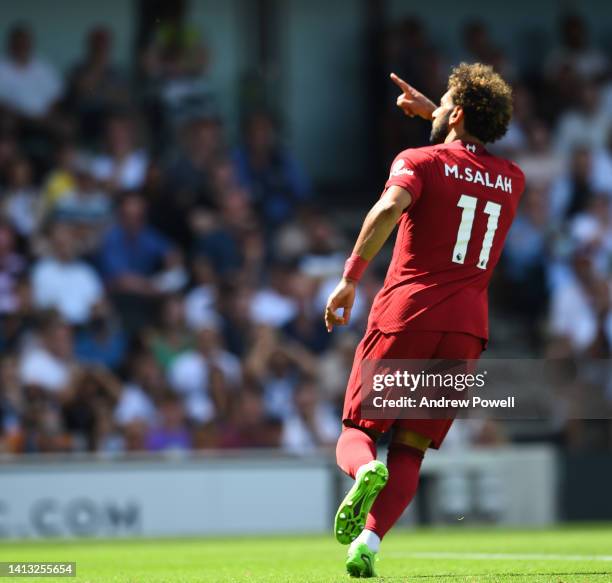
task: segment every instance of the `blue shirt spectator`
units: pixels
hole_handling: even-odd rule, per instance
[[[145,201],[138,195],[130,194],[121,203],[119,221],[109,229],[101,244],[100,259],[100,265],[102,273],[107,282],[111,284],[118,284],[122,291],[139,292],[138,285],[134,285],[142,278],[148,278],[154,275],[160,268],[171,249],[169,242],[152,227],[147,224],[145,216],[146,212]]]
[[[115,326],[109,325],[103,320],[94,319],[88,327],[78,332],[75,339],[75,353],[79,361],[88,364],[95,364],[102,365],[109,369],[116,371],[122,363],[126,354],[128,343],[126,336],[120,328]]]
[[[134,274],[145,276],[153,275],[159,267],[170,248],[166,239],[153,228],[147,227],[136,233],[129,233],[120,225],[114,225],[109,231],[102,242],[101,251],[101,264],[104,277],[110,281],[125,275]]]
[[[310,197],[310,184],[297,162],[279,143],[272,119],[267,114],[257,113],[248,120],[246,128],[245,145],[234,150],[233,159],[240,182],[249,189],[254,201],[258,205],[265,220],[269,225],[274,226],[291,218],[296,207],[303,201]]]

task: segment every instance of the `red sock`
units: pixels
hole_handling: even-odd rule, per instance
[[[353,478],[360,467],[376,458],[376,445],[374,440],[362,430],[351,427],[344,427],[337,444],[336,452],[337,464],[343,471]]]
[[[387,458],[387,467],[389,471],[389,479],[387,484],[377,497],[367,518],[365,528],[374,532],[382,539],[399,518],[414,496],[417,490],[420,468],[424,454],[420,450],[410,447],[391,443]]]

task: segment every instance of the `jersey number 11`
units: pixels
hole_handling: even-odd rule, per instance
[[[476,210],[478,198],[463,194],[456,205],[463,209],[455,246],[453,252],[452,261],[460,264],[464,263],[470,238]],[[477,264],[478,268],[485,270],[488,262],[501,210],[501,205],[490,201],[485,204],[484,213],[488,215],[487,229],[482,244],[481,250]]]

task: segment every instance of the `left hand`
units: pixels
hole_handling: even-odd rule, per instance
[[[328,332],[332,331],[334,326],[339,326],[348,325],[350,318],[351,312],[355,297],[356,288],[354,282],[343,278],[336,287],[329,297],[326,305],[324,318],[326,327]],[[343,312],[341,317],[335,311],[341,308]]]

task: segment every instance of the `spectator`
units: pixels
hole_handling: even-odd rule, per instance
[[[279,447],[281,443],[282,423],[279,419],[266,413],[261,391],[255,386],[249,386],[241,391],[231,410],[229,422],[222,427],[219,443],[219,448],[263,448]]]
[[[541,340],[538,320],[547,308],[549,295],[548,284],[548,266],[550,259],[553,233],[549,226],[549,215],[547,193],[545,189],[533,187],[527,189],[523,197],[520,209],[509,232],[502,257],[502,270],[504,281],[503,294],[508,306],[528,329],[527,336],[535,347],[539,346]]]
[[[106,190],[113,192],[124,190],[137,190],[144,184],[147,170],[148,158],[145,152],[136,146],[135,123],[133,116],[125,115],[115,115],[108,120],[106,127],[106,152],[95,157],[92,164],[92,172],[95,177]]]
[[[468,62],[481,62],[489,64],[492,62],[496,49],[490,36],[488,27],[482,20],[471,20],[464,25],[462,33],[463,46],[466,54],[464,60]]]
[[[300,272],[319,281],[329,277],[336,277],[343,271],[345,255],[344,251],[345,243],[337,228],[324,213],[312,209],[310,213],[303,213],[301,228],[304,232],[306,245],[300,254],[299,263]]]
[[[297,314],[282,328],[288,339],[295,341],[316,355],[322,354],[330,344],[330,337],[325,328],[314,314],[314,300],[319,281],[304,274],[297,274],[295,278],[293,295],[297,304]]]
[[[205,423],[218,415],[222,416],[227,413],[230,397],[240,386],[242,374],[240,361],[222,346],[217,329],[211,325],[201,328],[197,333],[195,349],[186,352],[176,358],[170,367],[168,373],[169,382],[173,389],[183,397],[188,417],[199,423]]]
[[[96,303],[92,308],[89,321],[77,332],[75,343],[75,352],[79,361],[83,363],[102,366],[116,372],[123,364],[127,349],[127,338],[110,303],[106,300]]]
[[[210,264],[204,257],[199,256],[194,259],[192,266],[194,285],[185,298],[185,319],[188,325],[192,329],[197,329],[205,326],[209,323],[216,320],[218,316],[215,311],[215,307],[218,299],[216,278]]]
[[[83,254],[92,254],[97,250],[104,232],[110,223],[112,216],[111,200],[105,191],[98,188],[92,173],[90,161],[81,158],[75,163],[74,176],[75,181],[73,189],[65,194],[56,202],[51,215],[55,220],[70,224],[75,231],[79,245],[79,251]]]
[[[171,159],[166,170],[166,179],[173,192],[172,200],[175,204],[175,213],[179,214],[196,205],[210,208],[213,204],[211,180],[214,169],[224,153],[223,134],[221,122],[216,118],[197,118],[183,124],[179,136],[180,140],[178,154]]]
[[[294,395],[294,412],[285,420],[283,425],[282,444],[283,448],[290,453],[302,455],[316,452],[318,448],[329,447],[335,445],[339,432],[338,419],[327,403],[321,402],[316,388],[312,381],[305,380],[298,386]]]
[[[61,411],[53,401],[40,397],[40,386],[25,387],[27,392],[32,394],[29,398],[29,406],[24,418],[25,436],[24,450],[28,453],[66,453],[72,451],[74,446],[72,437],[63,425]]]
[[[78,162],[79,154],[77,145],[73,141],[67,140],[62,142],[57,146],[54,157],[54,164],[52,168],[45,178],[42,190],[41,197],[42,214],[46,216],[64,196],[70,195],[76,189],[76,171]]]
[[[270,282],[268,286],[257,291],[253,297],[250,310],[251,319],[254,323],[268,326],[281,327],[289,323],[298,314],[298,306],[293,294],[295,290],[293,283],[297,273],[288,265],[276,264],[271,267],[269,276]]]
[[[34,385],[62,400],[69,396],[70,385],[75,364],[72,332],[69,326],[60,319],[56,313],[48,312],[43,315],[39,324],[37,341],[27,348],[22,355],[19,364],[19,373],[21,382],[25,385]]]
[[[164,375],[151,354],[145,349],[132,354],[129,364],[129,373],[128,382],[124,384],[119,395],[118,401],[113,413],[113,419],[121,428],[128,428],[137,425],[136,434],[140,435],[142,429],[152,425],[156,422],[157,414],[156,402],[159,402],[168,389]]]
[[[147,323],[150,311],[154,309],[156,301],[160,294],[178,291],[186,284],[186,274],[182,266],[182,259],[163,236],[148,224],[146,203],[140,194],[132,193],[125,196],[120,202],[118,220],[108,231],[101,244],[99,259],[101,270],[108,287],[114,295],[114,301],[129,333],[135,332]]]
[[[569,235],[574,243],[581,247],[589,246],[594,269],[601,278],[609,278],[612,274],[612,216],[610,198],[606,193],[597,193],[583,212],[576,214],[568,226]]]
[[[104,298],[104,292],[101,280],[93,268],[86,263],[77,259],[76,254],[74,234],[70,226],[60,223],[56,223],[51,227],[50,236],[50,254],[36,263],[32,271],[32,289],[35,306],[42,309],[55,308],[69,322],[76,325],[86,323],[90,318],[93,306]]]
[[[146,295],[157,292],[152,278],[168,259],[172,250],[169,242],[147,223],[147,205],[140,194],[127,194],[120,202],[118,220],[110,229],[102,243],[100,262],[103,274],[111,287],[118,290]]]
[[[166,298],[161,306],[160,317],[158,325],[149,335],[147,339],[151,351],[162,370],[168,370],[177,358],[192,347],[192,337],[186,325],[184,302],[182,296],[173,295]]]
[[[120,382],[106,370],[99,368],[79,368],[73,376],[69,397],[64,403],[62,409],[63,425],[71,435],[72,448],[83,451],[94,451],[97,444],[96,438],[98,411],[100,407],[113,406],[116,402],[120,392]]]
[[[612,312],[611,308],[612,292],[609,279],[603,279],[596,275],[588,247],[578,247],[573,254],[569,279],[554,290],[551,302],[550,323],[552,337],[549,351],[552,357],[561,358],[576,355],[583,357],[601,358],[609,354],[612,343]]]
[[[151,451],[178,451],[189,450],[191,447],[191,437],[185,423],[185,411],[180,397],[174,393],[170,392],[162,398],[159,408],[159,419],[156,423],[149,431],[147,437],[147,449]]]
[[[146,451],[146,441],[148,430],[147,425],[141,421],[135,421],[122,427],[122,443],[125,452],[139,452]]]
[[[10,169],[7,189],[3,197],[2,206],[3,213],[15,228],[18,234],[23,237],[29,237],[34,235],[37,229],[41,210],[39,193],[33,182],[32,166],[26,157],[14,160]]]
[[[149,87],[149,92],[154,95],[161,110],[161,122],[165,130],[178,126],[185,118],[191,118],[198,115],[210,115],[215,109],[215,102],[212,88],[207,78],[207,72],[209,64],[209,55],[201,38],[200,30],[193,26],[183,23],[181,17],[181,2],[168,9],[163,19],[156,28],[142,58],[143,71]]]
[[[554,181],[549,194],[551,218],[559,226],[562,221],[585,209],[593,197],[595,190],[592,175],[592,155],[590,150],[583,148],[578,148],[573,152],[569,168]]]
[[[536,188],[544,188],[550,186],[558,176],[563,175],[564,163],[562,157],[556,154],[551,148],[550,131],[543,121],[533,119],[526,131],[527,142],[524,148],[519,151],[516,156],[516,162],[525,174],[527,184]]]
[[[251,351],[247,356],[245,364],[247,377],[257,382],[263,389],[263,395],[266,412],[270,415],[282,420],[288,418],[294,411],[294,393],[301,380],[302,375],[307,376],[315,369],[315,363],[310,353],[298,344],[280,340],[277,330],[264,326],[259,326],[255,333]]]
[[[191,244],[191,234],[189,228],[189,219],[190,209],[185,209],[184,213],[177,210],[176,202],[176,191],[173,184],[168,182],[164,173],[165,169],[158,158],[150,162],[148,167],[144,185],[141,191],[150,208],[150,218],[151,224],[167,237],[178,245],[182,249],[188,249]]]
[[[578,148],[599,149],[605,146],[608,135],[612,129],[612,112],[607,111],[601,107],[600,93],[598,86],[591,82],[583,82],[576,85],[575,89],[577,96],[577,106],[562,114],[557,124],[553,145],[555,152],[565,158],[569,157],[574,150]]]
[[[516,72],[512,63],[506,56],[499,46],[497,46],[491,37],[490,29],[484,21],[475,19],[467,22],[463,28],[463,43],[465,54],[461,60],[469,62],[482,62],[491,65],[505,78],[512,81],[516,76]]]
[[[264,239],[259,222],[249,199],[248,194],[238,183],[232,168],[227,160],[220,163],[213,169],[212,192],[215,210],[197,206],[190,214],[190,224],[193,235],[191,243],[196,254],[205,258],[210,262],[216,274],[225,278],[239,275],[247,280],[255,282],[261,277],[267,252]]]
[[[578,13],[569,13],[564,15],[560,23],[560,45],[553,49],[544,61],[544,70],[545,76],[555,79],[566,66],[575,70],[580,77],[587,80],[594,80],[599,78],[607,72],[609,65],[608,59],[602,51],[590,45],[588,29],[584,20]]]
[[[194,245],[197,255],[208,261],[215,273],[220,276],[225,276],[236,274],[243,265],[244,258],[242,242],[240,238],[240,234],[235,232],[226,225],[219,215],[200,209],[195,209],[192,214],[192,228],[195,238]]]
[[[128,83],[112,63],[113,38],[111,30],[104,26],[96,26],[89,31],[86,37],[85,54],[83,60],[76,65],[70,75],[68,95],[68,102],[70,109],[79,117],[80,133],[83,139],[94,143],[103,130],[100,121],[106,119],[112,111],[128,105],[130,100]]]
[[[250,308],[252,297],[252,289],[243,283],[235,282],[224,282],[220,284],[217,302],[217,306],[221,322],[220,324],[224,343],[232,353],[244,357],[251,342],[252,336],[252,323],[250,313]]]
[[[291,218],[299,205],[310,197],[310,185],[300,166],[290,153],[280,143],[275,122],[268,113],[258,112],[247,117],[243,137],[244,143],[234,151],[233,159],[241,182],[250,192],[267,225],[274,227]]]
[[[8,33],[7,52],[5,57],[0,60],[0,102],[13,111],[29,118],[43,118],[50,114],[62,95],[63,85],[61,78],[53,67],[33,54],[34,48],[34,40],[31,32],[25,25],[19,24],[12,27]]]

